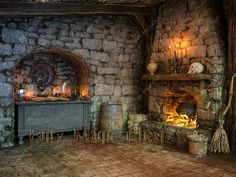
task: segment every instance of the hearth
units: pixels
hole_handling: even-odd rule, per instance
[[[183,127],[190,128],[196,128],[197,126],[197,117],[196,113],[197,105],[196,100],[188,93],[181,91],[179,91],[175,92],[169,93],[167,97],[163,98],[163,104],[161,109],[161,116],[163,120],[165,123],[170,125]],[[162,103],[156,103],[158,104],[162,104]]]
[[[176,145],[182,147],[187,145],[187,136],[192,133],[196,130],[210,137],[211,135],[210,129],[212,125],[211,124],[205,125],[206,116],[210,115],[209,107],[211,104],[206,88],[209,83],[211,76],[207,74],[193,74],[183,73],[175,74],[168,74],[146,75],[143,76],[143,79],[149,81],[148,97],[149,97],[148,107],[149,111],[149,121],[151,120],[151,123],[148,121],[142,123],[142,131],[148,135],[145,136],[156,134],[152,132],[155,132],[161,136],[161,142],[168,144]],[[203,110],[209,113],[205,114],[201,114]]]

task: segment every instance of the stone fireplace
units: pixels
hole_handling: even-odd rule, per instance
[[[210,139],[211,135],[211,131],[214,126],[214,120],[216,116],[210,110],[212,103],[209,95],[206,88],[210,85],[211,75],[205,74],[187,75],[189,74],[161,74],[154,76],[148,75],[144,75],[142,78],[149,81],[148,98],[148,103],[149,117],[151,121],[158,122],[156,127],[156,131],[163,134],[163,138],[162,142],[169,144],[174,144],[181,147],[186,146],[187,142],[187,136],[197,130],[199,132],[206,134]],[[144,125],[144,129],[148,130],[148,125]]]
[[[212,103],[209,99],[209,96],[206,89],[202,86],[208,83],[209,85],[209,80],[203,80],[202,81],[200,77],[198,81],[172,81],[168,80],[164,81],[160,81],[156,83],[151,83],[149,91],[149,112],[153,120],[155,117],[163,122],[168,121],[171,125],[171,120],[167,119],[174,119],[173,117],[177,117],[181,114],[187,114],[187,119],[185,115],[182,119],[186,119],[186,122],[179,123],[179,126],[194,128],[199,127],[210,128],[213,126],[211,121],[209,120],[211,116],[215,116],[213,115],[205,114],[209,109]],[[192,121],[197,121],[196,126],[194,126]],[[190,79],[187,74],[186,79]],[[188,127],[188,122],[190,124]],[[181,77],[181,74],[178,76]],[[176,123],[177,125],[178,119]]]
[[[185,117],[180,119],[176,119],[177,115],[176,111],[181,104],[190,105],[195,105],[196,113],[193,117],[197,124],[197,130],[208,135],[210,139],[212,130],[214,130],[219,118],[219,113],[222,108],[224,102],[223,97],[225,94],[225,66],[226,56],[225,45],[223,37],[225,34],[220,27],[223,20],[217,14],[212,5],[207,0],[199,1],[195,0],[187,1],[166,1],[161,7],[158,16],[152,51],[150,58],[156,61],[158,68],[154,75],[147,74],[143,76],[143,80],[147,80],[148,90],[148,112],[152,121],[153,120],[164,123],[164,125],[157,125],[159,132],[160,126],[164,133],[164,142],[171,144],[176,144],[181,146],[186,145],[186,137],[187,133],[192,133],[196,128],[184,127],[187,122],[191,124],[191,119]],[[204,67],[204,71],[198,74],[189,74],[188,71],[192,62],[200,62]],[[174,60],[174,54],[176,54],[177,60]],[[172,126],[174,124],[179,126]]]

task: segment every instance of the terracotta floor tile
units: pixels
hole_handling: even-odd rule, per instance
[[[236,155],[231,155],[207,154],[207,157],[199,158],[189,155],[187,151],[175,149],[171,147],[153,144],[116,142],[118,143],[105,145],[91,144],[86,146],[82,143],[78,145],[78,150],[73,149],[71,137],[64,136],[60,143],[52,143],[48,144],[44,143],[36,142],[30,152],[28,151],[25,145],[13,147],[13,148],[0,149],[0,177],[236,177]]]

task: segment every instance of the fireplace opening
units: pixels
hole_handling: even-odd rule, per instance
[[[171,91],[163,98],[162,115],[162,119],[165,124],[182,127],[189,128],[193,128],[191,129],[197,128],[197,117],[196,113],[197,107],[197,103],[193,96],[191,94],[184,91]]]

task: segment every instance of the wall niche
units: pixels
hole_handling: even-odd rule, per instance
[[[76,71],[73,65],[62,57],[54,55],[46,54],[34,54],[20,61],[16,67],[15,72],[15,88],[16,98],[18,102],[19,100],[18,94],[20,89],[23,89],[27,92],[25,93],[29,98],[40,97],[38,96],[53,97],[51,96],[70,98],[74,95],[76,95]]]

